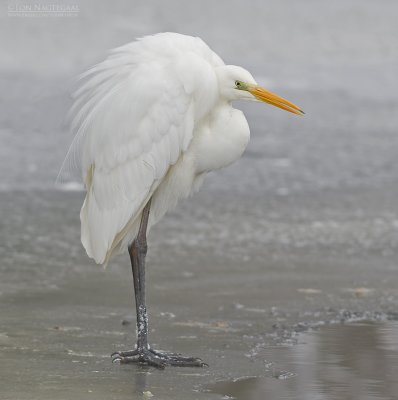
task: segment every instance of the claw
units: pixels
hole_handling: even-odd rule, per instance
[[[170,353],[153,350],[149,348],[144,348],[142,349],[137,349],[130,351],[115,352],[111,355],[113,363],[126,364],[131,363],[135,363],[153,366],[160,369],[164,369],[166,365],[192,367],[208,367],[208,364],[204,363],[200,358],[192,357],[186,357],[182,356],[178,353]]]

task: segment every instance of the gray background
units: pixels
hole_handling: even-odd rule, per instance
[[[240,1],[192,2],[152,1],[148,2],[124,1],[77,1],[80,11],[75,18],[12,18],[3,16],[0,28],[1,54],[1,147],[0,182],[4,189],[51,188],[71,138],[67,131],[66,114],[75,76],[104,58],[107,50],[144,35],[162,31],[173,31],[200,36],[228,63],[245,66],[265,86],[296,102],[307,112],[308,116],[300,120],[277,110],[259,105],[244,105],[252,130],[252,141],[243,162],[212,180],[214,189],[221,185],[231,189],[231,181],[240,182],[239,187],[246,191],[305,190],[360,185],[374,185],[394,181],[397,176],[395,158],[398,117],[396,112],[398,51],[396,18],[398,7],[395,1],[287,1],[275,2],[253,1],[245,3]]]

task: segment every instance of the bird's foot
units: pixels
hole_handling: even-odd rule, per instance
[[[174,366],[195,367],[204,367],[208,365],[199,358],[193,357],[185,357],[179,354],[164,352],[147,348],[139,348],[129,351],[124,351],[116,352],[111,355],[113,363],[118,363],[123,364],[134,363],[147,365],[157,367],[155,368],[163,369],[168,365]]]

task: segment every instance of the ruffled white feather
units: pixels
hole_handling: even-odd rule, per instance
[[[135,233],[136,222],[145,204],[165,179],[181,179],[167,175],[171,167],[178,162],[191,143],[196,122],[209,112],[215,101],[218,91],[214,68],[224,63],[201,39],[170,33],[165,33],[146,37],[112,51],[107,59],[83,74],[84,83],[76,93],[75,103],[72,109],[74,115],[73,126],[77,132],[61,171],[61,178],[70,176],[74,169],[78,168],[86,185],[87,193],[81,212],[81,238],[88,255],[98,263],[107,262],[114,251],[121,248]],[[153,221],[176,203],[178,195],[169,194],[155,207]],[[186,186],[193,185],[193,170],[188,174],[190,181]]]

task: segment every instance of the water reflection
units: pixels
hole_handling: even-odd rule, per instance
[[[384,324],[360,323],[345,325],[338,325],[327,327],[318,332],[303,334],[299,344],[286,348],[276,348],[266,349],[261,355],[265,360],[270,361],[278,360],[277,366],[291,372],[296,375],[288,379],[282,380],[270,376],[262,377],[254,377],[244,378],[231,382],[218,382],[210,388],[212,392],[239,399],[250,400],[283,398],[301,400],[318,399],[337,400],[351,400],[398,399],[398,322],[390,322]]]

